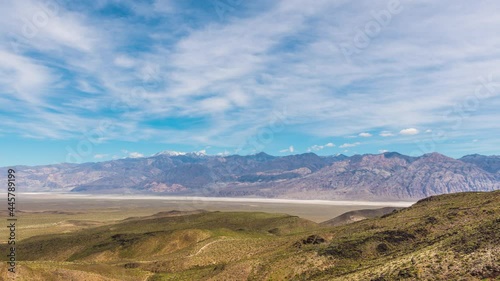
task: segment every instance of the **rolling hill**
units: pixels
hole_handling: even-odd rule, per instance
[[[230,212],[212,212],[198,211],[193,213],[167,212],[142,218],[130,218],[111,225],[99,226],[65,234],[36,236],[21,241],[18,250],[20,263],[18,270],[17,280],[240,280],[498,280],[500,274],[500,191],[488,192],[467,192],[428,197],[409,207],[379,217],[367,219],[341,226],[324,226],[297,217],[281,214]],[[5,262],[0,268],[1,276],[6,276]],[[2,244],[0,250],[5,252],[7,245]]]

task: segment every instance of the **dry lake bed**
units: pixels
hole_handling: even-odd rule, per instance
[[[84,228],[108,224],[131,217],[149,216],[157,213],[175,210],[184,211],[190,211],[202,209],[209,211],[240,211],[278,213],[284,213],[297,216],[317,222],[328,220],[348,211],[363,209],[374,209],[384,207],[408,207],[414,202],[384,202],[350,201],[302,200],[251,198],[223,198],[189,197],[150,196],[134,195],[100,195],[57,193],[17,193],[16,198],[16,204],[18,223],[18,241],[36,235],[69,232]],[[0,235],[7,236],[7,229],[1,228]],[[6,217],[6,213],[2,212],[2,216]]]

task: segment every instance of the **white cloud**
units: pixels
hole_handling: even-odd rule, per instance
[[[363,132],[358,135],[361,137],[370,137],[373,135],[367,132]]]
[[[136,63],[132,58],[131,58],[125,55],[118,55],[114,60],[114,64],[120,67],[126,68],[130,68],[137,64]]]
[[[360,142],[356,142],[354,143],[345,143],[340,146],[340,148],[344,148],[353,147],[357,146],[361,144]]]
[[[406,128],[408,129],[404,129],[399,132],[402,135],[415,135],[419,133],[419,130],[415,128]]]
[[[57,81],[49,68],[39,64],[27,57],[21,56],[11,52],[3,51],[0,45],[0,90],[5,93],[15,93],[15,98],[20,98],[29,103],[34,103],[40,105],[45,95],[40,92],[40,89],[48,87],[52,83]]]
[[[217,156],[226,156],[230,155],[230,152],[226,150],[223,151],[225,152],[221,152],[217,153]]]
[[[290,146],[289,147],[289,148],[281,150],[278,152],[285,153],[293,153],[295,150],[293,145],[292,145]]]
[[[131,158],[140,158],[145,156],[141,153],[135,152],[131,152],[127,155]]]
[[[96,88],[87,81],[83,80],[79,80],[78,82],[77,80],[77,87],[80,91],[88,93],[97,93],[98,91],[98,89]]]
[[[307,151],[307,152],[318,151],[328,147],[330,148],[335,146],[335,144],[334,144],[330,142],[324,145],[314,145],[308,148]]]
[[[380,153],[384,153],[388,152],[388,150],[382,149],[377,151]]]
[[[205,99],[198,104],[198,110],[202,110],[206,112],[222,112],[230,108],[231,107],[231,103],[228,99],[215,97],[216,98],[209,98]]]
[[[310,147],[306,150],[309,152],[314,151],[318,151],[323,149],[325,147],[321,145],[314,145]]]
[[[94,157],[96,159],[101,159],[105,158],[109,156],[109,154],[95,154]]]
[[[379,135],[383,137],[390,137],[395,135],[391,132],[389,131],[381,131]]]
[[[64,5],[56,1],[40,3],[39,1],[28,0],[26,1],[18,1],[6,2],[1,5],[7,5],[2,11],[0,20],[0,24],[6,28],[11,32],[23,38],[20,41],[20,47],[28,47],[25,45],[44,51],[56,51],[60,54],[65,54],[65,48],[84,53],[94,51],[98,43],[96,38],[101,36],[100,29],[87,24],[86,17],[82,14],[65,9]]]

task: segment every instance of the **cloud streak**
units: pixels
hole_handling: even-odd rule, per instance
[[[354,143],[345,143],[341,145],[340,144],[340,148],[344,148],[355,147],[361,144],[360,142],[356,142]]]

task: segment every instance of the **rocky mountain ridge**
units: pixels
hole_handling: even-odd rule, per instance
[[[147,158],[129,158],[98,163],[62,164],[30,167],[26,166],[18,166],[18,184],[25,192],[71,192],[106,193],[149,193],[173,195],[184,195],[242,197],[247,196],[277,198],[371,200],[411,200],[439,194],[468,191],[488,191],[500,189],[499,156],[468,155],[456,160],[435,152],[417,157],[412,157],[393,152],[379,154],[324,156],[309,153],[279,157],[261,153],[245,156],[236,155],[224,156],[210,156],[198,153],[194,154],[172,153],[157,153]]]

